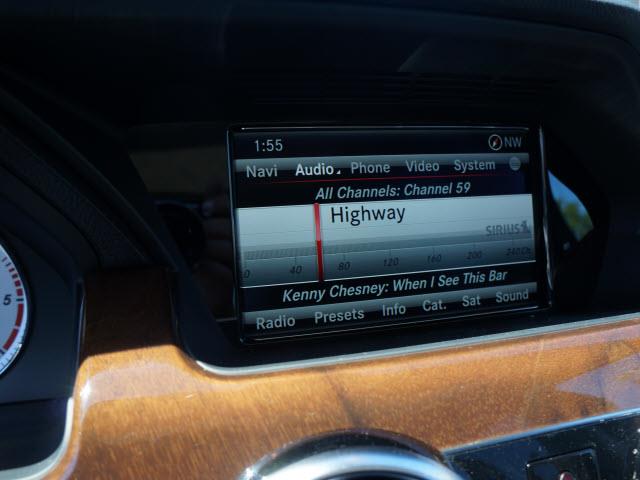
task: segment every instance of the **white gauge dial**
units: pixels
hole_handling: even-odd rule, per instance
[[[28,326],[28,306],[26,290],[23,279],[12,259],[0,244],[0,374],[5,371],[16,358],[23,344]]]

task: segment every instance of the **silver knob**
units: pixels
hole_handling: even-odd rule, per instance
[[[447,467],[436,453],[414,442],[399,436],[377,431],[343,431],[317,437],[313,437],[285,448],[264,458],[255,465],[245,470],[238,480],[326,480],[360,478],[364,475],[382,480],[386,478],[397,480],[463,480],[460,476]]]

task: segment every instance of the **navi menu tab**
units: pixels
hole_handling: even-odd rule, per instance
[[[542,174],[536,136],[522,128],[381,128],[377,129],[241,129],[230,133],[230,167],[233,197],[239,316],[244,340],[260,340],[318,333],[331,330],[356,329],[510,310],[538,308],[547,302],[544,238],[542,234]]]

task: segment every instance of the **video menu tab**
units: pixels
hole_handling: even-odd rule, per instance
[[[325,330],[358,328],[541,306],[546,294],[537,281],[544,273],[539,196],[537,152],[527,129],[396,128],[392,129],[302,129],[280,130],[243,129],[230,133],[232,189],[233,193],[239,312],[244,340],[258,340],[321,332]]]

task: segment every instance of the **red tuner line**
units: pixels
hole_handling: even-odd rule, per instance
[[[315,236],[316,242],[316,251],[318,271],[318,280],[323,282],[324,278],[323,251],[322,248],[322,237],[320,217],[320,207],[319,203],[313,203],[314,211]]]

